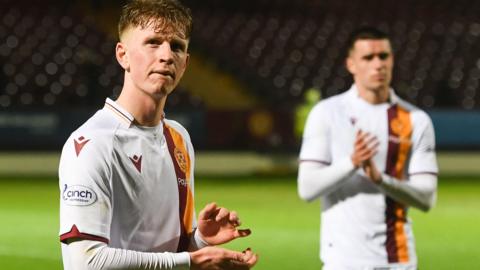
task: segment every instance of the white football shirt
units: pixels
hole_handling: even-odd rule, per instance
[[[310,113],[306,123],[300,155],[300,160],[318,162],[328,165],[337,163],[351,156],[357,131],[361,130],[376,136],[380,143],[374,161],[378,169],[398,179],[406,181],[409,175],[422,173],[437,174],[438,170],[436,161],[434,132],[431,121],[426,113],[401,99],[391,89],[389,102],[383,104],[373,105],[360,98],[354,84],[348,91],[322,101],[315,106]],[[372,269],[380,267],[404,266],[403,270],[417,264],[411,221],[407,217],[407,207],[387,197],[364,175],[362,170],[357,170],[356,173],[335,190],[322,197],[321,248],[321,260],[329,266],[340,265],[354,269]]]
[[[72,238],[77,238],[103,241],[111,247],[138,251],[159,252],[176,252],[185,251],[188,246],[188,235],[196,227],[193,204],[193,196],[194,180],[193,176],[194,158],[193,148],[187,131],[177,122],[164,119],[157,127],[141,127],[134,125],[132,115],[108,98],[104,108],[100,110],[70,136],[63,148],[59,167],[60,189],[60,238],[62,242]],[[68,255],[62,243],[62,247],[65,269],[68,269]]]

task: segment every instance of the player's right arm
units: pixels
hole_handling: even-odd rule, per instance
[[[339,188],[348,178],[354,174],[358,167],[354,162],[354,154],[350,157],[346,157],[331,164],[331,154],[330,149],[332,140],[330,130],[329,115],[330,111],[324,103],[319,103],[313,108],[308,117],[306,122],[300,155],[299,168],[297,180],[298,184],[298,191],[299,195],[303,200],[310,201],[327,194]]]
[[[246,270],[251,268],[256,262],[257,257],[248,249],[242,253],[217,247],[206,247],[191,253],[184,252],[180,253],[162,252],[164,253],[142,252],[112,248],[100,241],[84,240],[70,240],[68,244],[66,252],[68,252],[71,259],[71,267],[68,269],[79,270],[130,269],[147,269],[151,270],[170,269],[185,269],[200,270],[219,269]]]

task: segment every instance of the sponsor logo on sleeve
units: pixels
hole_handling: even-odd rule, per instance
[[[79,185],[75,185],[69,186],[65,183],[62,194],[62,198],[65,203],[69,205],[76,206],[87,206],[93,204],[97,200],[97,196],[95,192],[90,188],[83,186]]]

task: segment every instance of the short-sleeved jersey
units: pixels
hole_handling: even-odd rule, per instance
[[[138,251],[171,252],[184,251],[188,245],[187,235],[195,228],[193,201],[194,180],[193,176],[194,158],[193,148],[188,133],[178,122],[164,119],[157,127],[141,127],[134,124],[132,115],[108,98],[104,108],[100,110],[70,136],[63,148],[59,167],[60,203],[60,238],[63,243],[70,238],[79,238],[103,241],[111,247]],[[68,270],[68,256],[64,251],[64,265]]]
[[[361,130],[376,136],[379,141],[378,153],[374,157],[375,164],[379,170],[400,180],[407,181],[409,175],[422,173],[437,174],[438,170],[436,161],[434,132],[431,121],[426,113],[401,99],[391,89],[389,101],[383,104],[373,105],[360,98],[354,84],[348,91],[324,100],[317,104],[310,113],[306,123],[300,155],[300,160],[318,162],[329,165],[351,157],[357,130]],[[357,170],[354,174],[335,190],[322,197],[321,234],[321,257],[325,264],[370,267],[382,267],[396,265],[415,266],[417,262],[411,223],[407,215],[407,207],[384,195],[365,175],[362,170]]]

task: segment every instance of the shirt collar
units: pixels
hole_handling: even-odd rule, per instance
[[[132,125],[134,118],[130,113],[114,101],[109,98],[107,98],[105,103],[104,108],[105,109],[112,112],[120,121],[122,123],[127,127],[129,127]]]
[[[399,99],[400,98],[396,95],[394,90],[392,89],[394,88],[389,88],[389,98],[387,102],[388,104],[393,105],[398,103]],[[350,89],[349,92],[350,96],[355,98],[359,98],[358,89],[355,84],[353,84]]]

